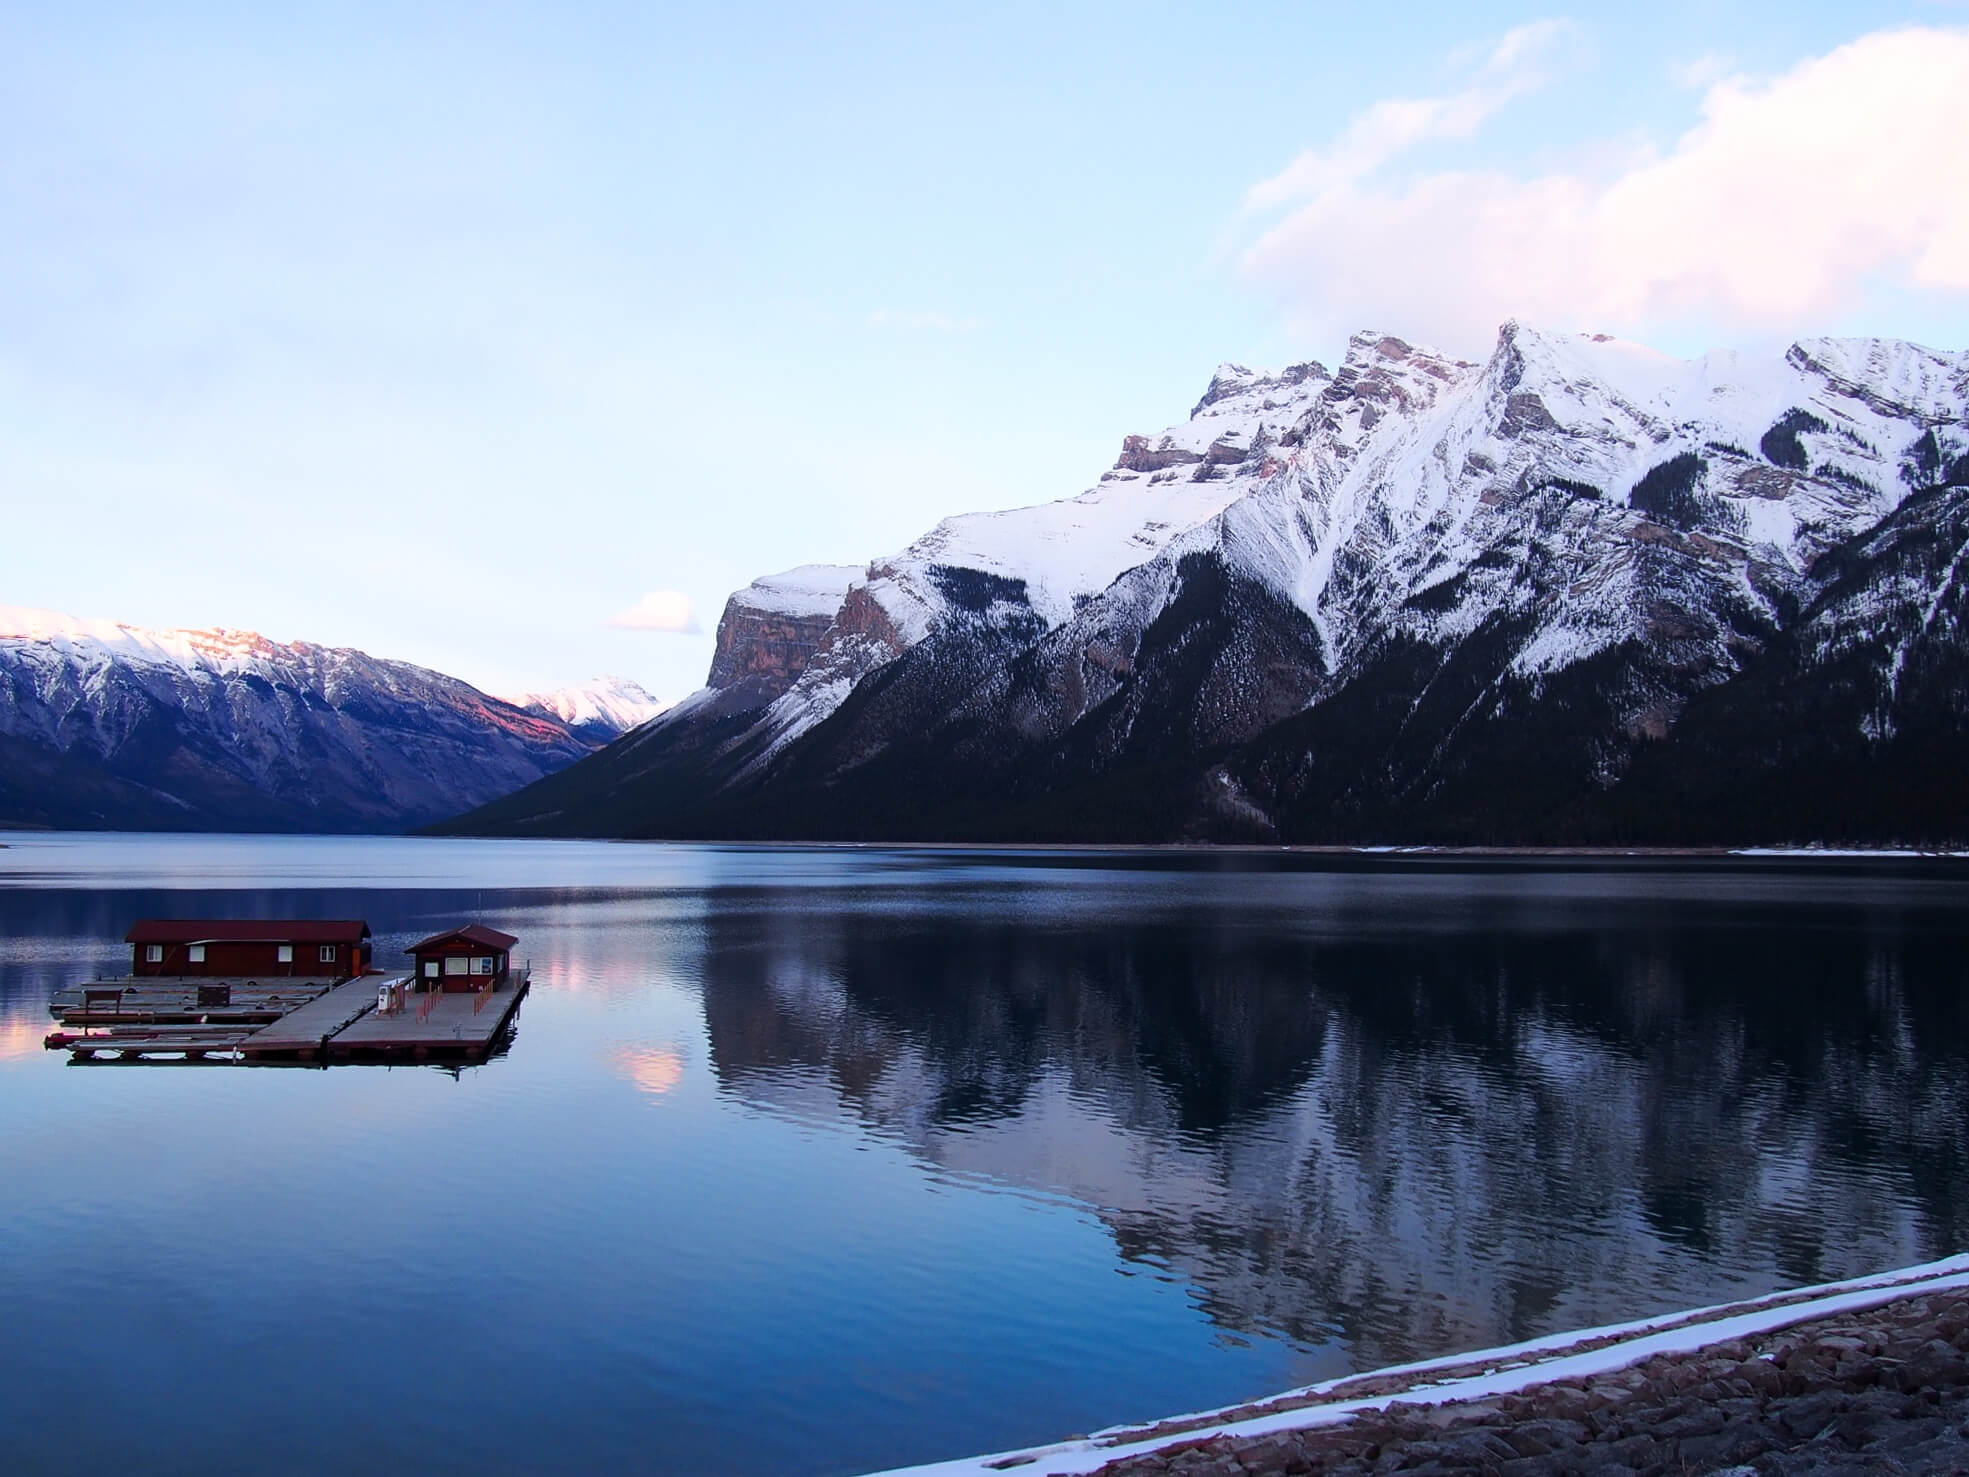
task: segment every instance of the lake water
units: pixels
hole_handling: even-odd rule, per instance
[[[1357,1369],[1914,1262],[1969,1247],[1969,868],[1947,861],[1592,862],[762,848],[392,839],[10,836],[0,854],[0,1436],[7,1472],[688,1471],[832,1475],[1005,1447],[1252,1396]],[[414,937],[471,918],[517,933],[536,978],[509,1052],[477,1068],[77,1066],[41,1047],[54,988],[128,966],[122,934],[136,916],[365,916],[387,968]]]

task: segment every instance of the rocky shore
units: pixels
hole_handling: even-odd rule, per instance
[[[1496,1474],[1501,1477],[1636,1473],[1657,1477],[1797,1477],[1818,1473],[1969,1474],[1969,1253],[1925,1264],[1616,1325],[1548,1335],[1516,1344],[1350,1375],[1232,1407],[1110,1429],[1048,1445],[899,1469],[886,1477],[1162,1477],[1298,1477],[1302,1474]]]
[[[1631,1472],[1656,1477],[1727,1473],[1734,1477],[1802,1477],[1806,1474],[1969,1473],[1969,1293],[1958,1288],[1808,1322],[1583,1378],[1557,1380],[1494,1398],[1431,1404],[1399,1400],[1335,1424],[1257,1436],[1209,1434],[1110,1462],[1097,1470],[1108,1477],[1169,1473],[1187,1477],[1284,1477],[1288,1474],[1495,1474],[1499,1477],[1572,1477],[1576,1474]]]

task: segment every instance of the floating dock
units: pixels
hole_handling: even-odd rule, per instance
[[[236,1005],[197,1007],[196,988],[163,996],[144,987],[125,990],[121,1013],[102,998],[67,1001],[66,996],[105,996],[117,986],[109,981],[62,992],[51,1005],[66,1025],[82,1025],[89,1029],[51,1032],[44,1045],[69,1051],[76,1062],[181,1060],[192,1063],[220,1058],[244,1064],[316,1065],[331,1062],[480,1061],[492,1053],[530,988],[530,968],[518,965],[473,991],[414,990],[414,980],[369,973],[331,986],[304,980],[275,1001],[232,995]],[[380,995],[394,999],[391,1008],[379,1008]],[[287,1006],[268,1019],[270,1003]],[[130,1002],[133,994],[146,997],[141,1007]]]

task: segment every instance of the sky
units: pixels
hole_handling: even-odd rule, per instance
[[[1960,160],[1969,83],[1969,4],[1657,3],[1646,6],[1220,4],[773,5],[88,4],[0,4],[0,602],[162,627],[236,626],[419,662],[504,693],[619,672],[672,699],[702,684],[725,595],[757,576],[807,562],[865,563],[903,547],[948,514],[1070,497],[1111,465],[1122,437],[1182,420],[1222,360],[1260,367],[1339,359],[1349,332],[1370,327],[1481,360],[1504,319],[1633,337],[1670,352],[1781,347],[1802,333],[1881,334],[1969,350],[1969,183]]]

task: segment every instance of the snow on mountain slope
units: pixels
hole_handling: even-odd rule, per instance
[[[573,731],[603,743],[634,728],[665,710],[670,704],[656,698],[631,679],[606,674],[582,683],[550,691],[504,695],[504,700],[521,710],[553,717]]]
[[[1221,512],[1280,466],[1280,439],[1318,398],[1329,377],[1322,367],[1307,363],[1270,376],[1228,364],[1220,367],[1189,421],[1154,437],[1128,435],[1116,464],[1096,487],[1067,500],[948,518],[898,554],[876,561],[847,590],[835,619],[790,688],[777,697],[762,722],[769,736],[751,761],[754,769],[834,711],[866,676],[945,628],[994,629],[1019,642],[1058,626],[1115,580]]]
[[[1968,355],[1939,355],[1908,345],[1810,343],[1765,363],[1723,353],[1684,362],[1614,339],[1544,335],[1513,323],[1486,367],[1454,364],[1379,335],[1359,335],[1317,412],[1288,433],[1289,463],[1170,547],[1169,557],[1211,546],[1306,613],[1318,629],[1334,671],[1343,669],[1365,633],[1398,630],[1437,642],[1461,639],[1504,611],[1534,618],[1539,629],[1514,658],[1520,672],[1550,671],[1646,630],[1645,584],[1659,573],[1649,547],[1662,544],[1711,564],[1732,597],[1769,615],[1824,552],[1890,512],[1916,481],[1905,460],[1950,385],[1961,387]],[[1893,397],[1821,368],[1864,364]],[[1544,582],[1523,579],[1532,543],[1548,574]],[[1911,394],[1928,409],[1907,410]]]
[[[1116,465],[1096,487],[1073,498],[999,512],[960,515],[946,519],[901,553],[871,565],[865,588],[880,604],[902,646],[922,641],[966,596],[953,591],[949,570],[972,571],[1005,584],[991,592],[1008,602],[1021,602],[1050,629],[1070,618],[1077,604],[1228,506],[1248,490],[1252,476],[1277,460],[1279,438],[1317,397],[1327,377],[1317,364],[1297,366],[1273,377],[1224,364],[1189,421],[1153,438],[1128,436]]]
[[[82,619],[47,610],[0,604],[0,642],[42,645],[68,659],[82,661],[125,660],[186,671],[241,671],[304,650],[299,646],[284,648],[254,632],[222,628],[198,630],[155,630],[103,619]]]

